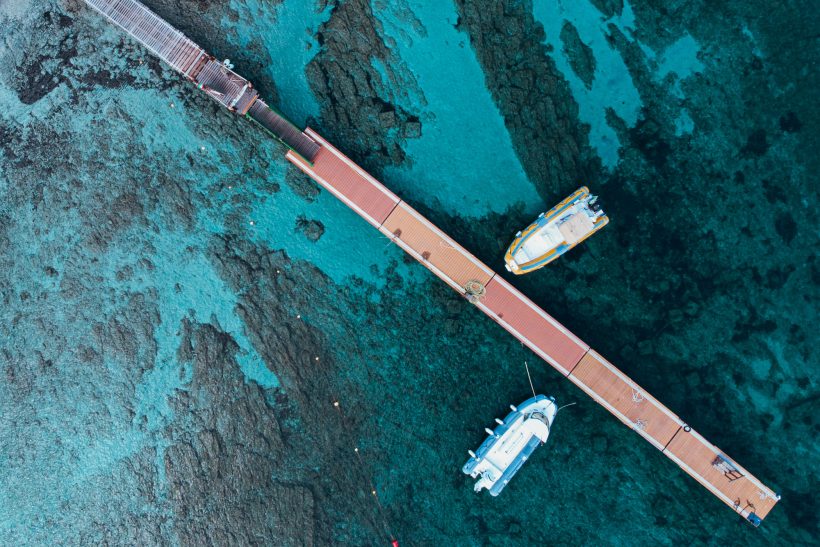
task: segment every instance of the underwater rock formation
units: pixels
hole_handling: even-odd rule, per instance
[[[313,495],[309,487],[276,480],[286,447],[276,414],[258,385],[246,383],[234,360],[239,348],[229,336],[213,325],[196,325],[184,319],[177,360],[181,363],[189,363],[192,369],[189,389],[176,394],[171,402],[177,419],[163,434],[169,443],[163,458],[165,479],[168,485],[168,499],[177,523],[175,530],[181,544],[194,545],[206,537],[215,544],[270,542],[279,544],[302,538],[302,544],[311,544],[315,541]]]
[[[319,240],[325,231],[324,225],[319,220],[310,220],[303,216],[299,216],[296,221],[296,229],[304,234],[309,240],[314,242]]]
[[[595,182],[599,166],[595,157],[588,148],[583,127],[578,124],[577,106],[572,99],[565,81],[557,71],[543,44],[543,30],[532,15],[532,2],[506,1],[489,5],[468,0],[455,0],[460,14],[459,26],[465,30],[486,74],[487,85],[503,115],[517,153],[527,173],[543,194],[570,188],[579,181]]]
[[[595,25],[569,17],[549,39],[567,47],[549,48],[533,2],[455,2],[460,19],[450,21],[465,39],[446,46],[473,48],[522,165],[548,206],[582,183],[590,185],[613,220],[606,230],[541,274],[515,281],[520,288],[698,429],[784,495],[760,530],[745,526],[698,485],[527,351],[305,177],[284,166],[284,147],[203,96],[76,0],[0,2],[0,138],[0,516],[0,544],[197,544],[376,545],[393,535],[408,545],[534,544],[547,528],[554,544],[772,543],[809,544],[817,535],[817,461],[817,355],[812,336],[820,274],[812,216],[819,108],[812,92],[820,85],[811,47],[812,1],[786,4],[579,0]],[[422,98],[425,87],[408,73],[369,1],[353,0],[313,5],[328,16],[318,31],[318,52],[304,67],[321,114],[310,124],[377,174],[415,161],[407,141],[428,135],[435,114],[395,104],[405,85]],[[562,411],[548,447],[524,469],[501,501],[475,496],[458,470],[492,418],[529,395],[525,359],[537,389],[577,405]],[[228,57],[276,105],[277,89],[265,68],[272,59],[253,13],[279,14],[280,2],[145,2],[220,58]],[[501,205],[480,219],[425,201],[418,209],[495,267],[505,246],[543,203],[507,204],[503,179],[481,187]],[[570,79],[601,84],[601,44],[623,61],[637,101],[633,120],[615,102],[597,105],[613,135],[614,165],[602,165]],[[417,27],[414,2],[403,2],[408,26]],[[557,55],[576,56],[567,73],[558,68]],[[473,154],[494,158],[497,141]]]
[[[378,90],[396,80],[392,73],[394,62],[391,52],[384,43],[378,21],[373,17],[370,3],[366,0],[334,2],[329,20],[320,27],[317,38],[322,49],[306,68],[314,93],[321,98],[321,132],[332,141],[346,143],[348,153],[366,168],[372,168],[377,174],[384,165],[400,164],[406,159],[401,144],[402,137],[413,138],[421,133],[421,124],[417,113],[408,112],[380,94]],[[374,60],[379,61],[384,68],[387,81],[382,82],[383,76],[374,66]]]
[[[596,62],[593,51],[588,45],[583,43],[577,30],[571,23],[565,22],[561,30],[560,36],[561,40],[564,44],[565,55],[568,56],[572,69],[585,84],[590,89],[595,76]]]

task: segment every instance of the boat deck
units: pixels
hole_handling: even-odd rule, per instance
[[[467,290],[467,284],[478,282],[483,289],[479,298],[471,299],[477,307],[528,347],[621,421],[680,466],[686,472],[739,514],[756,526],[768,514],[780,497],[701,436],[676,415],[534,303],[353,162],[310,128],[304,132],[322,146],[312,164],[291,151],[286,158],[336,196],[462,295],[469,296],[475,293]]]

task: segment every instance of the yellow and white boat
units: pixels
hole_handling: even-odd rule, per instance
[[[543,267],[580,243],[607,224],[609,220],[597,202],[597,197],[590,194],[587,187],[581,187],[549,211],[540,215],[536,221],[524,230],[518,233],[505,254],[506,269],[517,275],[528,273]]]

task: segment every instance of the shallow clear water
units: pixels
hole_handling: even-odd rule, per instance
[[[332,90],[344,89],[352,98],[343,110],[348,128],[372,127],[370,102],[405,116],[378,137],[334,143],[497,270],[510,236],[582,183],[598,193],[612,221],[606,229],[544,271],[511,282],[784,497],[758,530],[743,523],[707,491],[413,261],[327,192],[320,192],[285,162],[283,148],[249,123],[226,113],[82,6],[19,1],[0,6],[0,247],[0,544],[199,544],[205,536],[218,543],[387,545],[391,533],[405,545],[557,545],[810,544],[817,535],[817,362],[812,325],[817,321],[816,143],[818,114],[812,91],[820,83],[808,48],[794,43],[783,29],[809,29],[816,6],[728,3],[717,13],[696,3],[565,1],[509,3],[350,0],[343,4],[305,0],[146,3],[215,51],[251,68],[278,96],[275,106],[295,120],[330,129],[341,119]],[[523,363],[528,361],[537,390],[576,404],[561,413],[550,438],[498,499],[475,494],[460,468],[495,416],[531,393]],[[560,185],[531,164],[532,152],[578,159],[584,179]],[[514,117],[533,95],[553,104],[552,118]],[[373,43],[365,62],[328,48],[333,37],[352,44]],[[587,127],[580,142],[568,128]],[[514,39],[526,49],[500,48]]]
[[[384,82],[397,90],[388,92],[397,95],[397,103],[411,111],[421,113],[423,131],[419,138],[409,140],[405,148],[410,157],[409,166],[387,169],[385,175],[405,198],[461,215],[472,217],[503,211],[515,202],[522,202],[529,213],[537,212],[543,205],[514,152],[503,120],[484,84],[484,76],[466,37],[454,28],[458,17],[454,6],[418,1],[404,2],[374,2],[376,18],[382,23],[390,49],[401,61],[401,70],[410,72],[421,89],[416,93],[407,93],[407,84],[401,80]]]
[[[606,18],[591,1],[535,2],[533,14],[544,27],[547,37],[547,42],[553,49],[552,56],[562,74],[568,81],[574,97],[579,106],[579,118],[590,125],[590,143],[596,150],[605,166],[614,167],[617,163],[620,143],[614,130],[607,124],[606,113],[609,108],[631,128],[636,123],[642,104],[641,99],[622,56],[606,39],[609,34],[608,25],[613,24],[623,32],[630,33],[634,24],[634,16],[629,3],[625,2],[623,11],[618,17]],[[594,71],[590,84],[586,85],[573,70],[564,44],[561,39],[562,26],[567,22],[575,26],[582,42],[590,48],[595,61]]]
[[[310,87],[304,68],[313,58],[320,48],[315,36],[317,29],[329,18],[331,6],[320,8],[315,0],[292,0],[275,4],[258,1],[232,2],[231,7],[239,18],[239,25],[235,31],[241,45],[246,46],[256,41],[260,42],[270,57],[266,69],[280,94],[281,100],[276,104],[294,123],[303,126],[319,115],[319,106]],[[223,20],[222,24],[227,27],[234,27],[230,20]],[[255,21],[253,28],[248,27],[246,21]]]

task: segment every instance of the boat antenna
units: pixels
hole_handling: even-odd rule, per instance
[[[528,366],[526,359],[524,362],[526,371],[533,395],[535,397],[537,396],[536,395],[533,384]]]
[[[567,407],[570,406],[577,404],[576,402],[572,402],[572,403],[567,404],[560,407],[556,410],[556,414],[562,409]]]

